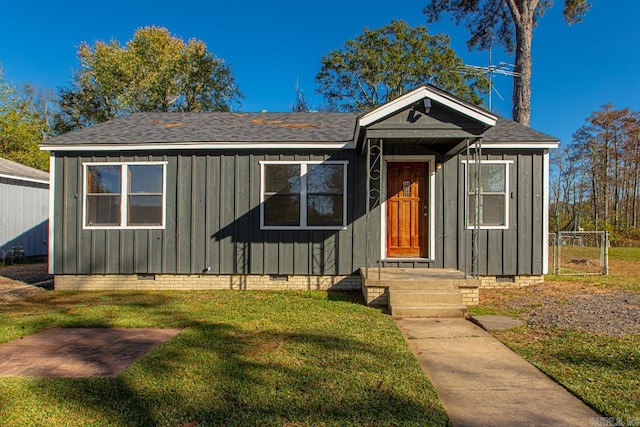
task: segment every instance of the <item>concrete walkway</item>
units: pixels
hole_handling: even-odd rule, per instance
[[[397,319],[397,324],[413,351],[421,367],[430,379],[455,427],[504,426],[580,426],[602,425],[603,419],[594,411],[482,329],[471,322],[463,319]]]

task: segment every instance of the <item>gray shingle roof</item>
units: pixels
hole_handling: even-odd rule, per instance
[[[498,143],[521,143],[532,142],[541,143],[548,142],[553,143],[558,142],[558,139],[511,120],[499,117],[495,126],[487,130],[483,136],[483,142]]]
[[[23,165],[0,157],[0,175],[5,175],[17,178],[36,179],[38,180],[49,181],[49,174],[46,172]]]
[[[212,112],[208,113],[135,113],[126,117],[105,122],[92,127],[68,133],[44,142],[43,146],[51,144],[124,144],[147,143],[220,142],[344,142],[353,141],[357,116],[353,114],[335,113],[251,113]]]
[[[124,146],[130,144],[194,143],[211,144],[222,143],[346,143],[354,140],[357,115],[352,113],[250,113],[212,112],[210,113],[136,113],[120,119],[116,119],[62,135],[42,143],[44,147],[51,145],[115,144]],[[556,143],[557,139],[508,119],[498,118],[496,125],[485,132],[483,143]]]

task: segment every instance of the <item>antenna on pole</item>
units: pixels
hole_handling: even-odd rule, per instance
[[[490,45],[489,50],[489,66],[462,65],[457,68],[464,74],[487,77],[489,83],[488,106],[490,112],[492,109],[492,91],[495,91],[501,100],[505,100],[493,85],[493,75],[496,74],[514,77],[522,77],[521,73],[513,71],[516,65],[504,62],[500,62],[496,65],[493,64],[492,59],[492,49]]]

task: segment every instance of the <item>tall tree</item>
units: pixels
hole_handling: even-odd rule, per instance
[[[333,50],[322,58],[322,68],[315,78],[319,86],[317,92],[323,95],[331,108],[346,111],[367,111],[425,83],[429,83],[451,92],[461,98],[478,105],[483,102],[477,91],[486,90],[487,83],[474,76],[467,78],[460,73],[461,59],[450,46],[450,38],[444,34],[430,35],[426,26],[412,27],[402,20],[394,21],[378,29],[370,30],[366,27],[363,33],[352,40],[347,41],[342,49]]]
[[[21,99],[16,88],[4,80],[0,68],[0,157],[43,170],[48,170],[48,154],[39,150],[38,144],[48,135],[50,129],[45,117],[27,101]]]
[[[513,92],[513,119],[527,126],[530,125],[531,74],[532,64],[531,48],[534,29],[538,21],[553,4],[553,0],[429,0],[424,10],[429,23],[438,21],[443,13],[450,12],[456,24],[464,23],[470,34],[468,45],[470,49],[476,48],[487,49],[496,43],[504,47],[507,52],[515,54],[515,71],[520,76],[514,77]],[[564,0],[563,16],[569,25],[580,22],[591,6],[588,0]]]
[[[72,86],[59,90],[59,105],[61,110],[56,123],[56,132],[62,132],[83,127],[139,111],[228,111],[242,96],[235,84],[235,80],[228,65],[208,51],[203,42],[193,39],[186,41],[173,35],[164,27],[146,27],[137,30],[132,39],[123,46],[116,39],[109,42],[96,42],[94,46],[82,42],[78,52],[81,68],[76,72]]]
[[[627,108],[617,110],[610,104],[606,104],[599,110],[592,113],[574,134],[573,139],[561,161],[566,169],[570,164],[577,169],[574,175],[558,175],[558,179],[567,181],[563,185],[584,189],[578,199],[570,200],[565,196],[564,202],[572,204],[574,209],[585,218],[590,218],[592,226],[626,233],[629,228],[637,228],[640,215],[638,209],[640,194],[640,114]]]

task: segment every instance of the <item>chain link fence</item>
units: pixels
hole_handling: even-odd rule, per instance
[[[608,252],[609,244],[608,233],[603,231],[580,231],[578,232],[566,232],[550,233],[549,238],[550,273],[556,275],[608,275]]]

